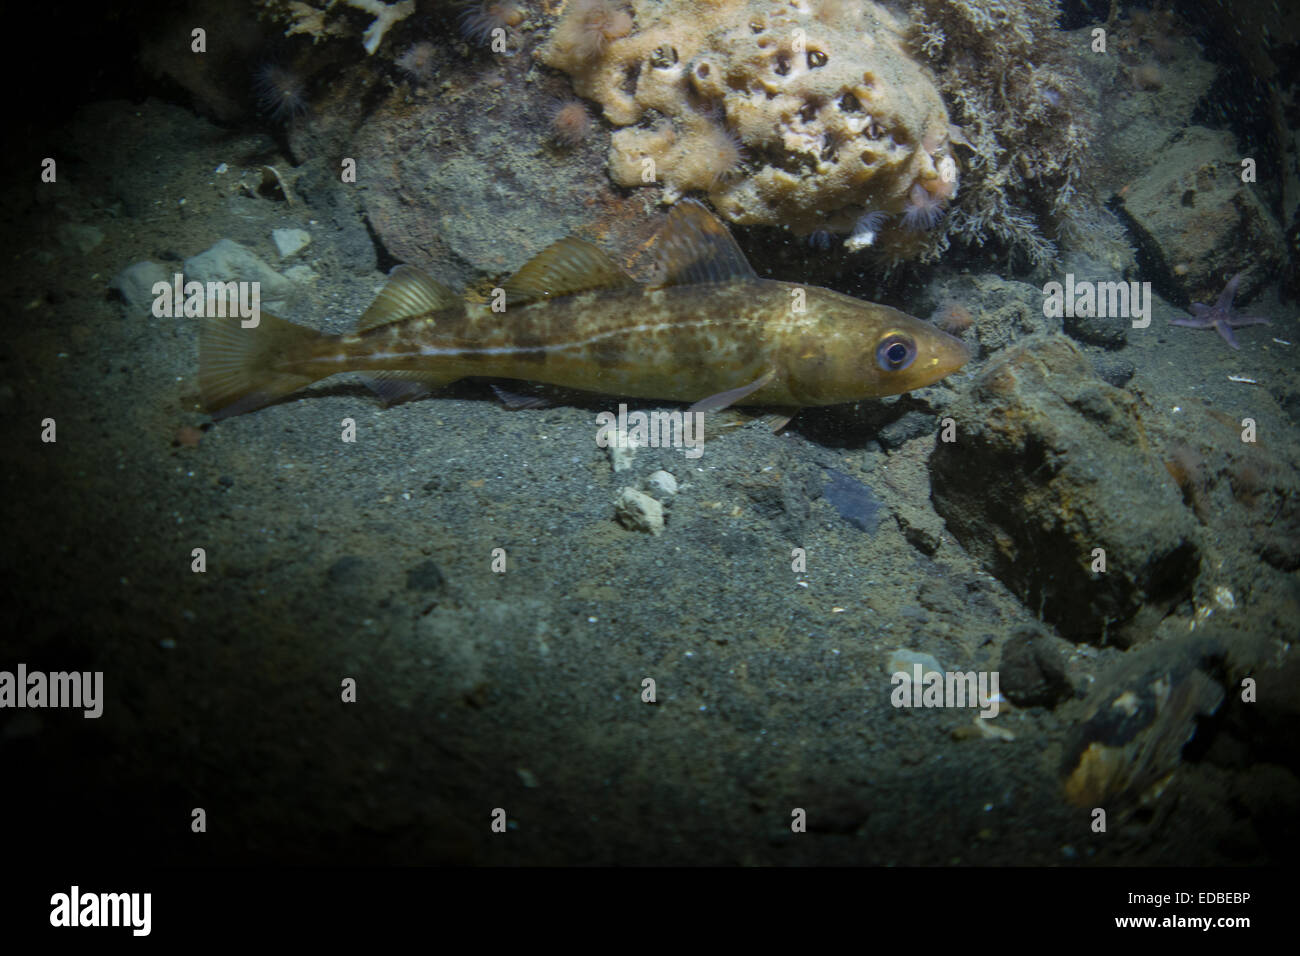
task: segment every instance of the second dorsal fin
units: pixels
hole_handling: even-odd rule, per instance
[[[631,287],[637,284],[602,251],[592,244],[573,237],[567,237],[552,244],[528,262],[503,284],[508,304],[517,304],[600,289]]]
[[[755,279],[756,274],[724,224],[698,201],[687,199],[675,204],[658,236],[658,252],[661,277],[658,283],[665,286],[720,282],[736,279]]]
[[[357,332],[359,332],[409,317],[460,305],[461,301],[456,294],[419,269],[409,265],[399,265],[390,270],[388,282],[358,322]]]

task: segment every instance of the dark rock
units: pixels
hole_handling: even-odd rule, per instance
[[[879,524],[882,504],[869,487],[846,474],[834,469],[826,469],[829,480],[823,492],[824,497],[833,505],[842,517],[852,525],[869,534],[874,534]]]
[[[748,497],[756,513],[772,524],[784,535],[793,540],[801,538],[805,523],[812,512],[808,493],[798,475],[789,471],[773,472],[750,475],[727,482]]]
[[[1092,364],[1094,372],[1104,381],[1117,388],[1124,388],[1132,378],[1136,371],[1135,365],[1129,360],[1114,355],[1102,355],[1094,358]]]
[[[1131,319],[1126,317],[1110,316],[1074,316],[1066,315],[1064,319],[1064,331],[1078,341],[1112,350],[1123,348],[1127,343],[1127,330]]]
[[[1030,609],[1072,641],[1131,643],[1153,626],[1168,609],[1187,596],[1200,567],[1196,526],[1168,472],[1148,448],[1133,396],[1095,379],[1084,355],[1064,336],[1036,336],[999,354],[982,372],[970,390],[950,410],[958,425],[957,442],[937,444],[931,459],[934,504],[953,536]],[[1106,571],[1091,570],[1094,548],[1105,549]]]
[[[1003,646],[999,668],[1000,689],[1015,704],[1022,707],[1043,706],[1050,708],[1073,695],[1073,688],[1068,678],[1065,662],[1070,646],[1066,641],[1036,630],[1021,629]]]
[[[880,429],[878,435],[880,443],[887,448],[898,448],[907,441],[930,432],[935,428],[935,417],[922,411],[913,410],[905,413],[901,417]]]
[[[326,575],[329,585],[337,587],[352,587],[361,583],[367,563],[362,558],[352,555],[345,555],[334,562],[327,570]]]
[[[1121,274],[1083,253],[1075,253],[1066,257],[1063,270],[1073,278],[1073,282],[1065,284],[1067,298],[1074,299],[1068,312],[1073,312],[1085,283],[1091,284],[1096,291],[1095,312],[1121,312],[1124,314],[1065,315],[1062,319],[1064,332],[1077,341],[1111,350],[1121,349],[1127,344],[1129,327],[1132,321],[1135,304],[1129,301],[1130,288]],[[1115,293],[1116,297],[1112,302],[1110,291],[1121,286],[1124,291]],[[1072,289],[1077,290],[1073,298],[1067,292]]]
[[[407,571],[406,588],[410,590],[431,591],[437,589],[446,583],[445,577],[436,563],[431,560],[426,560]]]
[[[938,550],[942,541],[943,522],[931,509],[911,506],[905,502],[894,514],[900,530],[909,544],[927,556],[933,556]]]

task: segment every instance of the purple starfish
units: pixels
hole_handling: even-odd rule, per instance
[[[1190,308],[1192,315],[1186,318],[1176,318],[1171,320],[1172,325],[1200,328],[1214,328],[1232,349],[1240,348],[1231,330],[1236,327],[1269,324],[1269,320],[1262,317],[1241,315],[1234,312],[1232,303],[1243,273],[1238,273],[1230,279],[1214,305],[1210,306],[1200,303],[1193,303]]]

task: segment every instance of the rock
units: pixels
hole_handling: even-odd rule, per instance
[[[898,525],[906,540],[924,554],[931,556],[936,553],[942,541],[943,521],[932,509],[904,502],[896,507],[895,516]]]
[[[992,274],[959,276],[934,285],[933,294],[936,303],[957,303],[969,310],[974,319],[973,332],[978,344],[978,354],[983,358],[1030,334],[1060,330],[1060,319],[1046,317],[1043,310],[1044,296],[1041,288],[1026,283],[1007,280]]]
[[[674,496],[678,490],[678,483],[673,475],[663,470],[659,470],[651,474],[646,481],[649,490],[656,491],[668,496]]]
[[[118,291],[126,302],[128,311],[134,315],[150,313],[155,298],[152,288],[157,282],[165,282],[169,284],[173,281],[174,274],[159,264],[149,261],[141,261],[126,267],[112,280],[111,287]]]
[[[1015,705],[1052,707],[1073,695],[1073,688],[1067,674],[1066,661],[1070,648],[1068,642],[1042,632],[1026,628],[1016,632],[1003,648],[999,668],[1000,689]]]
[[[285,269],[283,273],[284,277],[295,284],[306,285],[317,280],[319,277],[309,266],[302,264],[298,264]]]
[[[914,665],[918,664],[922,665],[922,676],[934,672],[943,673],[943,666],[931,655],[904,649],[898,649],[891,653],[887,660],[886,667],[887,673],[891,675],[902,672],[907,675],[910,681],[913,674]]]
[[[624,487],[616,504],[616,518],[622,525],[630,530],[640,531],[656,535],[661,533],[665,524],[662,504],[655,499],[631,487]]]
[[[307,231],[295,228],[289,229],[273,229],[272,234],[272,239],[279,255],[283,258],[288,258],[296,254],[311,243],[311,235]]]
[[[344,555],[331,564],[325,573],[329,586],[336,588],[359,588],[365,581],[368,569],[367,562],[363,559],[354,555]]]
[[[293,290],[292,284],[268,265],[252,251],[229,239],[222,239],[202,253],[185,260],[183,270],[186,281],[196,280],[201,282],[254,281],[260,283],[261,303],[263,307],[284,303]]]
[[[407,571],[406,586],[407,590],[431,591],[437,589],[445,584],[445,577],[436,563],[431,560],[426,560]]]
[[[1132,321],[1132,304],[1128,315],[1088,315],[1067,314],[1063,319],[1063,328],[1067,335],[1082,343],[1099,346],[1109,350],[1119,350],[1127,344],[1128,330]],[[1067,258],[1064,265],[1064,271],[1073,275],[1076,288],[1081,283],[1121,283],[1125,281],[1123,276],[1106,269],[1087,256],[1076,254]]]
[[[788,467],[757,472],[742,468],[724,472],[726,485],[744,496],[757,514],[785,539],[793,542],[803,539],[805,525],[811,514],[811,502],[820,492],[820,471],[814,467],[806,470],[792,463]]]
[[[869,487],[846,474],[834,469],[827,469],[828,482],[823,491],[823,496],[834,506],[841,516],[852,525],[869,534],[874,534],[879,524],[882,504]]]
[[[934,416],[918,410],[906,412],[899,418],[879,430],[878,437],[881,445],[887,448],[895,448],[910,440],[935,429],[936,425]]]
[[[1131,380],[1136,371],[1134,363],[1126,359],[1111,355],[1100,355],[1093,358],[1092,363],[1093,370],[1102,380],[1115,387],[1122,388]]]
[[[623,430],[616,430],[610,434],[606,450],[613,472],[617,474],[631,469],[633,460],[638,446],[636,440]]]
[[[1228,276],[1244,270],[1239,296],[1246,301],[1287,262],[1283,232],[1256,194],[1258,186],[1241,182],[1241,158],[1231,133],[1191,126],[1159,151],[1160,160],[1134,181],[1124,196],[1124,209],[1144,251],[1155,259],[1160,269],[1160,281],[1171,301],[1214,303]]]
[[[1188,596],[1199,569],[1197,527],[1168,471],[1148,448],[1133,396],[1095,379],[1083,353],[1063,336],[1034,336],[996,356],[948,412],[957,420],[957,441],[937,444],[931,459],[934,507],[963,546],[1035,613],[1073,641],[1129,643],[1144,635],[1171,606]],[[1106,571],[1092,571],[1095,548],[1105,549]]]
[[[103,232],[94,226],[71,223],[65,223],[58,226],[57,235],[59,243],[66,251],[81,255],[87,255],[97,247],[104,239]]]
[[[334,153],[345,147],[367,173],[365,191],[351,190],[363,206],[363,216],[349,215],[370,225],[375,243],[396,261],[439,264],[435,278],[454,287],[509,274],[564,235],[590,230],[604,248],[620,253],[645,243],[660,221],[637,193],[614,194],[602,160],[610,142],[604,132],[569,150],[560,162],[547,142],[550,128],[541,120],[552,111],[554,92],[531,78],[536,67],[530,56],[498,56],[493,69],[460,71],[456,97],[433,97],[414,103],[399,90],[355,121],[361,128],[340,129]],[[354,201],[337,186],[337,167],[319,164],[320,183],[329,178],[341,204]],[[488,112],[482,107],[488,101],[500,104]],[[413,192],[410,183],[424,184]]]

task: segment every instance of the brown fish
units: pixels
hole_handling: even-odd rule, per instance
[[[399,266],[352,334],[327,335],[262,312],[258,326],[246,328],[228,319],[205,318],[200,335],[200,387],[205,407],[219,418],[251,411],[327,376],[346,371],[367,371],[373,387],[387,399],[406,397],[471,376],[525,380],[619,396],[696,402],[695,411],[712,411],[734,403],[798,409],[900,393],[931,384],[962,367],[970,357],[962,341],[897,310],[820,288],[758,278],[724,225],[700,204],[686,200],[673,208],[658,238],[660,277],[647,285],[636,282],[594,245],[569,236],[546,248],[503,285],[504,312],[466,301],[412,266]]]

